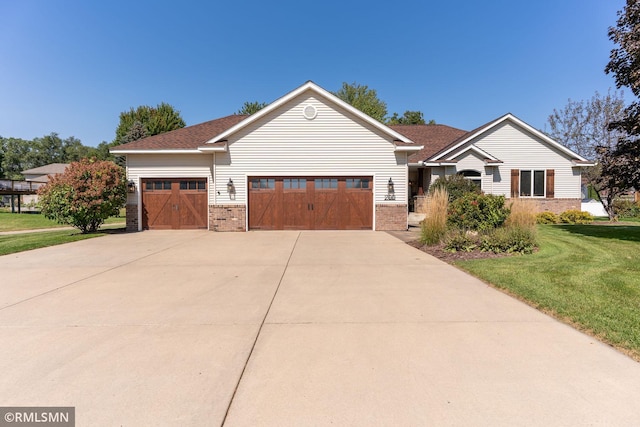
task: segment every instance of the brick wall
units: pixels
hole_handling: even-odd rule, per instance
[[[134,232],[138,231],[138,206],[133,204],[126,204],[126,232]]]
[[[379,231],[401,231],[407,229],[408,211],[408,206],[405,204],[400,205],[392,204],[377,204],[375,210],[376,214],[375,225],[375,229]]]
[[[533,203],[535,207],[537,212],[542,212],[549,211],[558,214],[568,210],[581,210],[581,199],[560,199],[556,198],[552,199],[534,199],[527,199]]]
[[[210,231],[246,231],[246,206],[242,205],[209,205],[209,215]]]

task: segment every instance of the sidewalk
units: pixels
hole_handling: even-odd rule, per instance
[[[0,236],[5,235],[27,234],[31,233],[44,232],[58,231],[71,230],[77,230],[76,228],[69,226],[62,226],[64,227],[59,227],[36,229],[18,230],[10,231],[6,231],[0,232]],[[122,223],[117,223],[107,224],[100,227],[100,230],[105,229],[116,228],[125,226],[126,225],[123,221]]]

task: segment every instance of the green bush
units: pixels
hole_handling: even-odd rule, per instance
[[[478,247],[478,240],[479,240],[477,236],[463,230],[452,230],[446,235],[445,240],[445,250],[452,252],[471,252]]]
[[[472,230],[483,231],[502,226],[509,215],[510,211],[505,205],[505,196],[488,195],[473,193],[468,193],[449,204],[447,223],[450,227],[465,230]]]
[[[614,213],[619,217],[636,218],[640,217],[640,202],[636,202],[629,200],[619,199],[615,199],[613,205]]]
[[[562,213],[561,213],[559,218],[561,223],[572,224],[589,224],[593,222],[594,218],[590,213],[577,210],[568,210]]]
[[[449,202],[456,200],[469,193],[480,194],[481,190],[474,183],[469,180],[464,178],[462,175],[455,174],[449,176],[437,178],[429,189],[430,192],[438,189],[442,189],[446,190],[449,196]]]
[[[536,215],[536,222],[539,224],[557,224],[561,221],[557,214],[554,213],[549,211],[544,211],[546,212],[541,212]]]
[[[512,253],[529,254],[533,252],[537,245],[537,235],[535,227],[525,227],[513,226],[507,227],[497,228],[489,232],[482,237],[480,244],[480,250],[488,252],[501,253]]]

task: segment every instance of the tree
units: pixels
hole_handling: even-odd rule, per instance
[[[38,193],[43,216],[63,224],[69,224],[81,230],[83,234],[97,231],[98,227],[103,224],[105,219],[118,213],[120,207],[125,204],[127,187],[124,169],[109,161],[98,161],[94,159],[83,159],[78,162],[72,162],[67,168],[63,174],[53,176],[48,183],[39,189]]]
[[[403,116],[398,116],[398,113],[393,112],[393,115],[387,122],[388,125],[407,125],[426,124],[422,112],[418,111],[410,111],[408,110],[404,112]],[[432,119],[429,124],[436,124]]]
[[[622,93],[608,91],[607,96],[602,96],[597,92],[590,100],[573,101],[569,98],[567,106],[560,110],[555,109],[548,119],[550,130],[545,130],[552,138],[588,159],[597,160],[597,166],[584,169],[582,175],[588,182],[597,195],[611,219],[614,219],[613,200],[623,194],[627,189],[618,170],[621,163],[612,157],[617,148],[618,141],[624,134],[610,125],[623,118],[625,106]]]
[[[594,160],[598,155],[597,147],[605,147],[612,148],[616,146],[618,139],[622,134],[619,130],[609,129],[609,125],[623,118],[625,105],[622,92],[609,90],[604,97],[596,91],[592,99],[576,101],[569,99],[567,105],[560,110],[554,109],[552,114],[548,116],[549,130],[544,130],[554,139],[585,158]]]
[[[162,103],[155,107],[151,107],[145,105],[120,113],[120,119],[119,124],[116,130],[116,136],[112,144],[113,146],[133,141],[132,136],[140,138],[154,135],[185,127],[185,123],[179,112],[170,105],[166,103]],[[142,132],[138,129],[131,129],[139,126],[135,123],[141,124],[145,132]]]
[[[356,83],[350,84],[344,82],[341,89],[334,93],[337,97],[373,118],[383,123],[385,122],[387,114],[387,104],[379,99],[375,90],[369,88],[365,85],[360,85]]]
[[[243,105],[242,108],[238,110],[236,114],[241,115],[251,115],[257,112],[268,105],[267,103],[262,103],[257,101],[251,102],[246,101]]]
[[[606,74],[613,74],[617,87],[628,87],[636,98],[640,97],[640,0],[627,0],[624,9],[618,12],[618,19],[615,27],[610,27],[608,34],[611,41],[618,46],[611,51],[610,60],[605,69]],[[619,138],[617,146],[612,150],[602,150],[608,155],[614,157],[611,163],[615,164],[617,174],[627,187],[640,188],[640,104],[637,99],[625,109],[623,118],[611,124],[609,128],[622,132],[623,136]]]
[[[4,177],[7,179],[19,180],[24,178],[21,174],[22,171],[34,167],[33,162],[34,155],[32,153],[34,142],[17,138],[0,138],[2,141],[2,149],[3,153],[2,166]]]

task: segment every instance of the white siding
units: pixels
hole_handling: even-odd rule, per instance
[[[245,204],[247,195],[247,176],[374,176],[374,203],[407,203],[407,153],[394,152],[394,144],[390,137],[336,106],[305,92],[280,108],[272,112],[229,138],[229,152],[216,154],[215,161],[216,184],[214,190],[221,192],[216,200],[218,204]],[[384,200],[389,178],[395,183],[396,202],[389,202]],[[317,116],[312,121],[303,117],[303,108],[310,104],[317,108]],[[225,188],[230,177],[236,186],[235,200],[231,198]]]
[[[528,132],[506,121],[475,142],[477,147],[493,155],[504,163],[494,168],[494,176],[492,182],[494,194],[504,194],[506,198],[510,196],[510,169],[553,169],[555,173],[554,198],[581,198],[581,180],[580,169],[572,167],[571,160],[564,154]]]
[[[139,199],[139,192],[142,178],[207,178],[208,185],[211,186],[213,174],[212,172],[213,162],[213,156],[208,154],[130,154],[127,157],[127,179],[135,181],[137,189],[136,193],[128,195],[127,204],[137,204]],[[213,192],[209,190],[209,203],[213,205]]]

